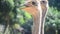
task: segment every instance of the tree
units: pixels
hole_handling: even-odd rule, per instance
[[[0,22],[2,23],[6,26],[5,27],[3,34],[18,34],[13,31],[18,30],[21,32],[21,30],[22,30],[24,29],[20,26],[22,26],[28,21],[32,18],[30,14],[22,10],[21,9],[20,3],[21,4],[25,1],[20,2],[22,1],[16,0],[1,0],[0,3],[1,7],[0,5],[0,19],[1,17]],[[9,29],[11,31],[6,31]]]

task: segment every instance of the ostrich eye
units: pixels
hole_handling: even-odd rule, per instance
[[[36,2],[32,2],[33,5],[37,6],[37,3]]]
[[[46,4],[48,2],[44,1],[41,1],[41,4]]]
[[[47,3],[44,1],[42,1],[42,3]]]
[[[34,2],[32,2],[32,4],[37,4]]]

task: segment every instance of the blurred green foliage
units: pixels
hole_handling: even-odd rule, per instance
[[[46,16],[45,27],[45,34],[60,34],[59,31],[60,33],[60,0],[49,0],[49,9]]]
[[[60,11],[60,0],[49,0],[49,6],[52,7],[52,6],[58,8],[56,9]]]
[[[25,6],[20,7],[22,6],[19,6],[24,3],[25,0],[0,0],[0,24],[2,24],[6,26],[4,27],[7,28],[9,24],[10,27],[8,28],[12,28],[9,30],[13,29],[13,31],[10,31],[15,33],[9,33],[7,30],[5,34],[7,33],[12,34],[16,33],[14,31],[14,29],[19,29],[20,31],[20,27],[24,28],[24,31],[26,28],[27,33],[30,29],[31,31],[32,21],[32,15],[21,9],[21,8]],[[18,34],[18,33],[17,32],[17,34]],[[5,30],[6,30],[6,29],[5,29]]]
[[[56,34],[56,30],[60,29],[60,15],[59,15],[60,14],[60,11],[58,11],[56,7],[54,8],[54,7],[49,7],[49,9],[46,16],[46,22],[45,22],[45,31],[47,31],[45,33],[48,34],[48,31],[50,34]],[[51,31],[50,31],[51,30]],[[47,33],[46,33],[47,32]]]

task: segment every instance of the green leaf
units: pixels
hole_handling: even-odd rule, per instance
[[[24,13],[26,14],[24,14],[26,18],[27,19],[31,19],[32,18],[31,14],[30,14],[26,12]]]

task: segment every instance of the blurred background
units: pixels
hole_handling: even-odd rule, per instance
[[[60,0],[49,0],[49,9],[46,17],[45,26],[45,34],[60,34]]]
[[[19,33],[20,31],[17,31],[21,29],[22,30],[23,29],[25,32],[22,32],[26,34],[31,34],[31,28],[33,24],[32,23],[33,23],[33,17],[31,16],[31,14],[28,14],[27,12],[24,11],[19,9],[17,7],[22,8],[26,6],[21,6],[21,7],[19,7],[19,4],[24,3],[24,0],[20,0],[20,2],[18,1],[17,3],[15,0],[13,4],[13,0],[8,0],[7,2],[5,2],[2,0],[0,1],[0,34],[3,34],[5,32],[5,34],[21,34],[21,33]],[[44,30],[44,34],[60,34],[60,0],[48,0],[49,1],[49,8],[46,16],[46,19],[45,19],[45,28],[44,28],[45,30]],[[16,18],[16,13],[17,13],[17,18]],[[8,27],[8,24],[10,25],[10,27]],[[13,11],[9,11],[13,9]],[[8,6],[9,8],[7,8]],[[12,4],[10,5],[10,4]],[[4,7],[2,8],[2,7]],[[2,10],[2,9],[4,9]],[[9,16],[11,16],[9,17]],[[9,23],[7,24],[7,23]],[[17,30],[17,29],[19,29]],[[6,3],[6,4],[5,3]],[[8,4],[9,3],[9,4]],[[15,3],[15,4],[14,4]],[[16,8],[17,8],[17,9]],[[17,11],[17,12],[16,12]],[[7,29],[7,30],[6,29]],[[6,30],[6,31],[5,31]]]

